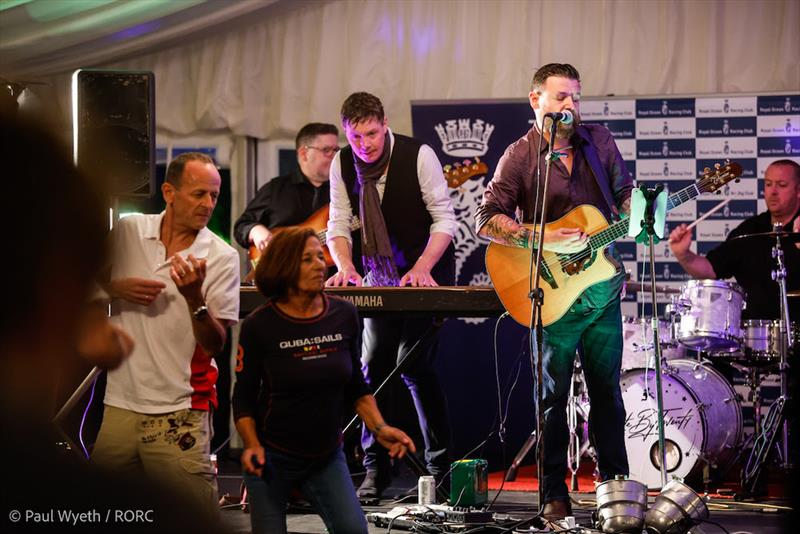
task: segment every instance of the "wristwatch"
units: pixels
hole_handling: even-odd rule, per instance
[[[193,318],[199,321],[204,319],[209,313],[208,307],[204,303],[192,311]]]

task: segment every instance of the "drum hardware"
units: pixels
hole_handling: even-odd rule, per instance
[[[781,241],[785,239],[792,243],[800,242],[800,233],[783,232],[781,223],[775,223],[773,232],[762,234],[750,234],[745,237],[767,236],[776,239],[772,251],[772,255],[777,267],[771,274],[773,280],[778,284],[780,313],[779,326],[780,341],[779,346],[780,358],[778,367],[781,394],[771,405],[760,433],[756,434],[753,447],[742,471],[741,493],[734,497],[741,499],[752,496],[761,473],[776,443],[777,435],[781,434],[781,441],[778,449],[781,467],[786,471],[791,467],[788,451],[789,428],[785,410],[789,400],[788,381],[788,351],[793,342],[789,316],[786,283],[786,269]]]
[[[581,367],[580,359],[576,357],[571,381],[567,407],[567,420],[569,432],[569,443],[567,453],[567,460],[571,475],[571,491],[578,491],[577,474],[579,469],[581,457],[590,449],[591,445],[590,441],[583,431],[585,426],[578,422],[579,415],[584,422],[588,421],[589,415],[587,407],[588,399]]]
[[[623,348],[621,372],[643,367],[654,368],[655,360],[652,325],[652,318],[646,318],[638,319],[623,315],[622,321],[623,325]],[[659,320],[659,334],[662,356],[662,366],[669,360],[683,358],[685,351],[684,347],[674,342],[669,322],[664,320]]]

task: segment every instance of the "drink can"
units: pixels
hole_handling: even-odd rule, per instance
[[[210,463],[215,476],[219,475],[218,474],[217,454],[210,454],[209,457]]]
[[[418,482],[418,504],[423,505],[436,504],[436,484],[434,476],[420,476]]]

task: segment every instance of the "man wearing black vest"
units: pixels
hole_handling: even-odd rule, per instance
[[[373,95],[361,92],[350,95],[341,108],[341,120],[349,145],[337,154],[330,167],[331,209],[327,237],[338,272],[328,280],[327,285],[412,286],[453,285],[455,276],[453,237],[457,225],[441,166],[432,148],[412,138],[393,133],[389,128],[381,101]],[[364,323],[362,364],[366,379],[373,388],[377,387],[418,340],[425,337],[412,362],[404,370],[402,377],[413,397],[425,445],[425,459],[428,470],[439,480],[448,472],[450,460],[450,432],[445,399],[432,364],[437,348],[437,335],[423,336],[433,323],[428,319],[367,319]],[[389,457],[365,427],[362,437],[367,474],[357,493],[361,499],[377,499],[390,482]],[[352,236],[349,227],[352,213],[361,217],[361,231]],[[363,269],[357,268],[353,258],[359,256]],[[379,397],[383,413],[391,413]]]
[[[580,124],[579,108],[581,86],[578,71],[570,64],[543,65],[534,75],[528,99],[536,117],[535,125],[522,137],[506,149],[485,192],[482,204],[475,213],[478,233],[504,245],[532,248],[538,246],[531,231],[514,217],[518,211],[523,224],[539,221],[539,213],[534,212],[535,199],[543,190],[546,154],[550,142],[558,159],[551,165],[547,196],[545,223],[556,221],[581,205],[594,205],[610,222],[629,210],[632,181],[610,131],[602,126]],[[629,474],[624,435],[625,412],[620,387],[620,372],[622,352],[622,332],[620,298],[623,275],[619,256],[609,247],[617,263],[617,274],[610,279],[590,286],[580,295],[562,317],[544,328],[543,347],[543,469],[539,476],[544,501],[543,516],[552,521],[572,514],[566,483],[568,434],[566,408],[576,352],[578,347],[591,401],[589,427],[598,455],[598,469],[603,480]],[[581,228],[563,228],[545,230],[542,245],[543,249],[558,253],[576,253],[586,248],[588,237]],[[558,122],[555,139],[550,139],[551,113],[571,112],[575,122]]]

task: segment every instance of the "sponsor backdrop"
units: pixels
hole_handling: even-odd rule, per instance
[[[628,169],[638,183],[653,187],[662,182],[670,193],[684,188],[702,175],[705,168],[729,159],[737,162],[744,168],[740,182],[727,184],[719,195],[704,194],[675,208],[667,216],[667,231],[681,223],[694,221],[727,198],[732,201],[695,227],[693,249],[703,254],[725,239],[729,231],[745,219],[765,210],[762,175],[772,161],[787,158],[800,162],[800,94],[771,94],[767,95],[709,95],[692,97],[584,98],[581,104],[582,121],[603,124],[613,132]],[[505,318],[498,327],[499,358],[495,368],[493,339],[495,326],[494,319],[459,319],[445,324],[439,363],[453,414],[457,453],[463,454],[483,440],[492,428],[501,430],[503,442],[492,437],[483,455],[507,465],[522,439],[532,430],[534,414],[530,409],[531,375],[524,330]],[[474,212],[505,148],[527,132],[532,125],[533,114],[526,99],[482,101],[412,101],[413,135],[434,147],[443,165],[455,165],[477,157],[488,166],[488,174],[473,177],[451,192],[460,226],[455,240],[457,283],[461,285],[490,285],[484,262],[486,242],[474,233]],[[664,242],[655,245],[655,276],[657,283],[679,288],[688,278]],[[650,253],[627,237],[617,243],[632,280],[639,280]],[[630,293],[623,298],[623,315],[634,317],[650,316],[652,312],[649,295]],[[502,395],[496,396],[494,374],[499,376]],[[670,299],[659,295],[659,315]],[[745,400],[745,425],[753,419]],[[767,391],[767,402],[775,391]],[[508,415],[502,426],[500,416]],[[746,387],[736,386],[745,395]]]

